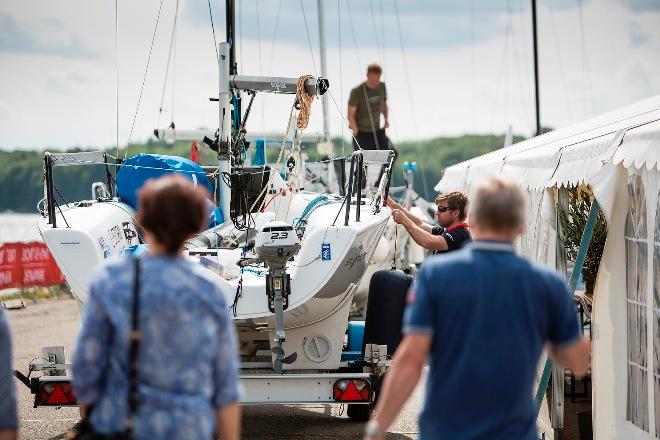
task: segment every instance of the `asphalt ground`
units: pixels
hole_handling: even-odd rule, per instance
[[[350,421],[340,406],[317,405],[292,406],[258,405],[243,407],[243,439],[324,439],[328,438],[347,439],[362,439],[363,424]],[[78,308],[74,300],[60,299],[31,304],[26,309],[9,311],[13,342],[13,357],[14,367],[26,374],[29,362],[40,355],[41,347],[63,345],[69,363],[80,319]],[[16,381],[19,409],[20,439],[60,439],[78,419],[78,408],[33,408],[33,397],[24,385]],[[422,380],[386,436],[387,440],[417,439],[418,434],[416,419],[422,405],[424,381]]]

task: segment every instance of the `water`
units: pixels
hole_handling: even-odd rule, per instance
[[[27,214],[5,213],[0,213],[0,244],[7,242],[16,242],[43,241],[40,236],[37,226],[38,219],[40,218],[40,214]]]

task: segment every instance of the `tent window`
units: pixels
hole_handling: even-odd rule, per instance
[[[629,201],[625,232],[627,277],[627,419],[645,431],[649,431],[648,405],[649,401],[648,390],[648,376],[651,372],[648,360],[647,339],[647,296],[648,250],[646,208],[644,187],[641,178],[635,174],[630,177],[628,187]]]
[[[653,333],[654,337],[653,343],[654,363],[653,361],[654,375],[654,384],[655,414],[655,436],[660,439],[660,193],[657,198],[657,205],[655,222],[654,241],[653,276],[654,282],[653,290],[654,294],[653,307],[653,323],[654,329]]]

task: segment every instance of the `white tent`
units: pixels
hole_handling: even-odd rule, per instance
[[[469,194],[477,182],[489,176],[500,175],[515,180],[525,189],[528,196],[528,229],[518,244],[521,253],[551,267],[556,265],[556,221],[555,208],[561,188],[583,184],[590,186],[608,221],[608,235],[595,289],[592,322],[593,353],[592,364],[594,439],[660,439],[660,102],[660,95],[606,114],[487,154],[448,168],[436,187],[438,191],[462,190]]]

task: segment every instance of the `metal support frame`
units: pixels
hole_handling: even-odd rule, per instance
[[[108,191],[111,197],[113,197],[115,193],[112,175],[110,169],[108,162],[108,155],[105,153],[103,153],[103,156],[105,164],[106,176]]]
[[[391,184],[392,170],[395,158],[396,157],[393,151],[390,155],[388,166],[386,171],[387,173],[387,178],[386,185],[382,200],[382,207],[386,206],[386,203],[389,196],[390,186]]]
[[[220,43],[218,49],[219,61],[219,133],[218,146],[226,145],[228,150],[227,153],[231,151],[231,98],[229,82],[230,64],[230,44],[226,43]],[[219,189],[220,187],[220,207],[224,219],[230,219],[231,188],[220,178]],[[231,166],[229,154],[223,154],[222,148],[218,148],[218,172],[231,173]]]
[[[262,76],[231,75],[229,78],[229,85],[234,90],[267,92],[283,94],[295,94],[297,89],[298,78],[270,77]],[[328,90],[329,84],[328,80],[324,78],[309,78],[305,84],[305,91],[312,96],[321,96]]]
[[[275,317],[275,341],[280,347],[285,340],[285,335],[283,318],[284,306],[284,292],[286,288],[286,274],[284,269],[271,269],[271,275],[270,279],[271,283],[271,288],[274,294],[273,302]]]
[[[55,203],[53,189],[52,161],[52,157],[50,153],[46,152],[44,156],[45,178],[46,200],[48,219],[48,223],[52,225],[52,228],[57,228],[56,221]]]
[[[351,161],[351,163],[349,174],[348,189],[347,188],[346,198],[345,219],[344,226],[348,226],[349,222],[351,201],[352,197],[353,189],[353,185],[355,169],[355,162],[356,160],[354,155]]]
[[[360,221],[361,210],[362,194],[362,184],[364,169],[364,163],[363,156],[360,152],[356,152],[357,156],[357,173],[356,177],[357,183],[357,199],[355,220],[358,222]]]
[[[600,211],[600,206],[594,197],[590,210],[586,224],[581,239],[580,245],[573,270],[569,282],[569,288],[572,294],[575,292],[580,273],[584,264],[587,252],[593,233],[596,222]],[[538,414],[548,385],[553,364],[549,356],[546,360],[540,382],[535,397],[536,409]]]
[[[346,186],[345,165],[346,161],[343,157],[334,162],[335,170],[335,174],[339,176],[339,193],[341,196],[345,196]],[[338,166],[335,164],[339,164]]]
[[[563,437],[563,431],[565,412],[565,395],[564,366],[553,362],[551,377],[556,378],[552,382],[551,398],[550,419],[554,434],[554,440],[561,440]],[[567,278],[567,261],[566,250],[563,243],[564,232],[558,215],[555,215],[555,220],[557,235],[555,250],[555,264],[557,271]],[[566,213],[569,205],[569,192],[567,188],[562,187],[558,189],[558,204]]]
[[[225,0],[226,12],[226,41],[229,46],[229,73],[234,76],[237,72],[237,66],[235,52],[236,54],[235,21],[235,0]]]
[[[166,128],[167,129],[156,129],[152,132],[156,138],[168,143],[173,143],[176,141],[192,141],[203,142],[204,136],[213,139],[215,136],[215,132],[211,130],[186,130]],[[244,134],[244,139],[251,142],[262,139],[266,141],[276,142],[278,150],[285,137],[285,133],[273,131],[264,132],[252,131]],[[300,136],[303,142],[314,143],[322,142],[324,139],[322,134],[318,133],[304,133]]]

